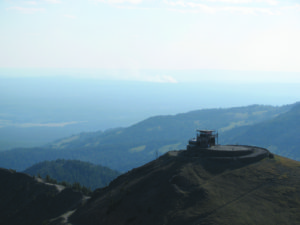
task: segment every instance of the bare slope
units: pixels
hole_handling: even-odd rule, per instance
[[[77,210],[70,219],[73,224],[80,225],[92,225],[96,224],[109,225],[129,224],[158,225],[163,224],[167,225],[224,224],[300,224],[300,163],[292,160],[277,156],[272,159],[268,158],[252,164],[243,164],[237,161],[229,163],[223,163],[201,158],[183,156],[182,152],[169,152],[163,156],[141,167],[132,170],[116,179],[107,188],[95,190],[91,200],[83,207]]]

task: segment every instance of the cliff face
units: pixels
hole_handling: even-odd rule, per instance
[[[17,225],[22,224],[28,224],[35,225],[48,224],[49,221],[79,206],[84,197],[81,193],[72,191],[71,189],[65,189],[61,186],[47,184],[32,177],[26,174],[14,172],[14,171],[4,169],[0,169],[0,212],[1,224]]]
[[[277,156],[272,159],[268,158],[255,163],[249,164],[238,162],[223,162],[194,157],[188,157],[180,152],[169,152],[169,153],[152,162],[131,171],[117,178],[106,188],[96,190],[87,204],[80,208],[71,216],[70,221],[77,225],[94,225],[98,224],[107,225],[129,224],[158,225],[163,224],[167,225],[214,224],[300,224],[300,163],[292,160]]]

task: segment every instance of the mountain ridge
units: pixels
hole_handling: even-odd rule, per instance
[[[189,124],[174,137],[174,139],[182,139],[186,140],[194,134],[195,129],[202,127],[220,128],[225,125],[225,129],[229,127],[228,120],[236,123],[235,126],[239,126],[238,122],[240,118],[244,120],[247,119],[247,123],[255,123],[272,118],[291,109],[293,105],[288,105],[279,107],[260,105],[253,105],[229,108],[216,108],[196,110],[185,113],[181,113],[174,115],[163,115],[153,116],[125,128],[119,128],[111,129],[106,132],[102,132],[82,133],[82,135],[95,134],[94,137],[104,135],[103,139],[101,141],[110,143],[116,138],[116,134],[120,134],[121,141],[128,140],[132,133],[140,138],[142,137],[141,141],[150,141],[156,138],[154,135],[162,135],[166,138],[169,138],[167,130],[162,129],[167,123],[168,130],[182,128],[182,123]],[[212,125],[210,121],[213,114],[215,118],[220,117],[218,122],[219,124]],[[150,132],[152,135],[141,136],[146,132]],[[84,147],[79,145],[77,143],[77,147]],[[269,116],[265,114],[269,112]],[[156,131],[158,134],[152,131]]]
[[[110,168],[99,165],[94,165],[94,164],[77,160],[68,160],[58,159],[54,161],[45,161],[35,164],[23,171],[25,173],[34,176],[40,176],[44,178],[49,175],[52,179],[54,179],[58,182],[66,182],[72,184],[76,182],[92,190],[108,185],[108,183],[121,174],[117,171],[111,170]]]
[[[300,162],[281,157],[276,155],[273,159],[265,159],[255,163],[246,164],[235,161],[223,163],[196,157],[182,157],[181,151],[167,153],[159,158],[140,167],[132,170],[114,180],[108,187],[96,190],[87,204],[79,208],[70,218],[70,223],[78,225],[90,225],[101,224],[105,225],[134,224],[156,224],[175,225],[183,224],[192,225],[199,224],[203,225],[214,224],[298,224],[300,220],[299,210],[300,206],[299,192],[300,182],[297,178],[300,174]]]
[[[35,225],[48,224],[48,222],[68,212],[72,211],[85,201],[86,197],[82,193],[74,191],[69,188],[65,188],[62,186],[49,184],[44,182],[40,179],[36,179],[24,173],[21,173],[10,170],[0,168],[0,194],[1,198],[0,205],[0,210],[1,224],[17,225],[20,224],[30,224]]]
[[[209,157],[194,157],[187,153],[187,149],[169,152],[150,162],[140,167],[132,169],[114,180],[106,187],[97,189],[92,193],[90,200],[80,193],[55,185],[50,185],[26,174],[0,168],[0,199],[0,209],[1,222],[12,225],[17,224],[80,225],[118,225],[125,224],[138,225],[142,224],[149,225],[155,224],[162,225],[194,225],[198,224],[205,225],[217,224],[222,225],[236,225],[240,224],[257,225],[272,224],[276,225],[287,224],[295,225],[300,223],[300,162],[276,155],[251,163],[239,160],[223,161],[213,159]]]
[[[255,145],[262,146],[267,148],[276,154],[280,154],[287,157],[292,158],[299,161],[300,159],[300,150],[299,152],[300,141],[297,137],[296,134],[300,132],[300,122],[299,118],[300,114],[300,103],[296,103],[288,112],[278,115],[276,118],[256,124],[252,125],[235,128],[222,135],[222,139],[226,139],[227,143],[239,143]]]
[[[122,172],[124,172],[136,167],[140,166],[171,150],[186,148],[187,140],[194,136],[195,130],[200,128],[213,128],[219,130],[220,136],[234,128],[271,119],[290,110],[293,105],[288,105],[279,107],[256,105],[250,106],[220,109],[210,109],[178,114],[173,116],[158,116],[149,118],[127,128],[112,129],[105,132],[83,133],[62,139],[44,147],[27,149],[23,148],[2,152],[0,152],[0,166],[6,168],[11,168],[19,170],[23,170],[35,163],[46,160],[55,160],[59,158],[70,159],[78,159],[96,164],[100,164]]]

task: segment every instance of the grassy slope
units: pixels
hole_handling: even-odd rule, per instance
[[[300,132],[300,104],[296,104],[291,110],[287,112],[282,114],[275,118],[261,123],[249,126],[241,127],[233,129],[222,135],[222,140],[226,141],[226,143],[233,143],[246,144],[260,146],[265,147],[277,154],[298,160],[300,160],[300,153],[299,149],[300,143],[300,139],[297,137]]]
[[[95,191],[92,200],[74,214],[71,220],[78,225],[83,224],[87,225],[98,224],[108,225],[129,224],[170,224],[175,225],[188,224],[225,224],[300,224],[300,162],[277,156],[273,159],[266,159],[256,163],[247,165],[242,165],[238,163],[223,164],[196,158],[175,157],[168,154],[154,161],[117,178],[108,188]]]

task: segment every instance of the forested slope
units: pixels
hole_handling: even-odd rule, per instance
[[[97,188],[103,187],[107,185],[121,173],[118,172],[110,169],[110,168],[99,165],[95,165],[87,162],[83,162],[78,160],[66,160],[60,159],[53,161],[45,161],[34,165],[24,171],[24,173],[45,178],[47,175],[56,180],[60,182],[64,181],[71,184],[77,182],[84,186],[93,190]]]

